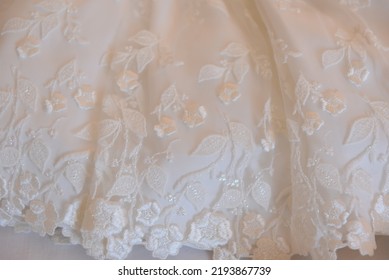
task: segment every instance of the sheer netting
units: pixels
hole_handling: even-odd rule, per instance
[[[16,231],[32,231],[63,243],[80,244],[95,258],[121,259],[128,257],[134,245],[142,245],[158,259],[178,254],[182,246],[213,251],[214,259],[288,259],[294,254],[307,255],[317,259],[334,259],[338,248],[348,247],[370,255],[374,254],[376,234],[389,234],[389,68],[388,1],[360,0],[251,0],[244,1],[202,0],[13,0],[1,0],[0,8],[0,225],[14,227]]]

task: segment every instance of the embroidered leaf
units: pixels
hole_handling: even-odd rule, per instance
[[[5,167],[10,167],[14,166],[18,163],[19,159],[19,152],[16,148],[12,147],[6,147],[1,150],[0,151],[0,166]]]
[[[345,53],[345,49],[343,48],[341,48],[333,50],[328,50],[322,53],[322,64],[325,69],[331,66],[338,64],[344,57]]]
[[[136,179],[133,176],[127,175],[118,178],[115,182],[113,186],[110,190],[107,195],[110,199],[113,196],[118,196],[127,197],[131,195],[136,189],[137,185]]]
[[[271,188],[269,184],[260,180],[257,180],[254,184],[251,191],[254,201],[261,206],[267,211],[269,207],[271,196]]]
[[[154,58],[154,53],[151,47],[145,47],[141,49],[140,49],[137,54],[136,56],[137,66],[138,73],[141,73],[145,68]]]
[[[145,117],[139,112],[135,110],[129,109],[124,109],[123,112],[123,116],[126,126],[139,137],[143,138],[147,136],[146,123]]]
[[[189,184],[188,183],[185,194],[187,199],[193,204],[196,209],[200,209],[203,205],[205,200],[206,193],[200,182],[193,182]]]
[[[67,7],[65,2],[64,1],[54,0],[45,0],[47,1],[42,1],[36,5],[40,6],[39,7],[43,8],[48,11],[51,12],[57,13],[62,11]]]
[[[299,105],[295,105],[300,107],[305,104],[309,97],[315,87],[314,83],[311,82],[306,79],[303,74],[300,74],[299,77],[298,81],[297,81],[295,89],[295,93],[298,99],[297,104]]]
[[[6,33],[17,32],[23,31],[27,29],[32,25],[33,21],[31,20],[26,19],[22,18],[12,18],[8,20],[3,27],[1,33],[2,35]]]
[[[58,73],[57,78],[59,82],[60,85],[72,79],[76,74],[76,61],[74,60],[72,60],[61,68]]]
[[[248,53],[248,51],[246,47],[238,43],[232,42],[222,51],[221,50],[221,55],[230,56],[228,57],[237,58],[244,56]]]
[[[166,173],[162,170],[162,168],[156,165],[151,165],[148,169],[146,176],[146,180],[151,189],[152,189],[157,193],[162,196],[164,195],[166,183],[167,183],[167,177]]]
[[[58,26],[59,22],[58,23],[58,18],[56,14],[51,14],[45,18],[41,23],[41,34],[43,39],[53,30]]]
[[[352,126],[346,141],[346,144],[348,144],[364,140],[372,134],[375,124],[375,122],[373,118],[362,118],[355,121]]]
[[[137,44],[147,47],[150,47],[158,43],[158,39],[156,35],[148,31],[144,30],[143,30],[139,32],[132,38]]]
[[[241,83],[248,72],[249,68],[249,66],[247,63],[243,62],[235,62],[233,66],[233,72],[234,76],[239,84],[240,83]]]
[[[225,136],[214,134],[216,135],[210,135],[204,138],[191,155],[203,156],[212,155],[219,152],[223,149],[225,145],[227,140]]]
[[[90,150],[84,150],[86,151],[72,152],[68,153],[62,156],[56,161],[55,165],[57,166],[64,163],[68,161],[78,161],[88,159],[89,156],[90,158],[91,152]]]
[[[129,53],[125,52],[116,52],[113,56],[111,65],[113,65],[118,64],[127,60],[129,56]]]
[[[31,160],[43,173],[45,166],[50,154],[50,150],[49,149],[44,143],[41,139],[38,138],[34,140],[29,149],[29,153],[28,153]]]
[[[100,142],[113,134],[119,129],[120,123],[119,121],[110,119],[106,119],[96,123],[92,123],[87,125],[83,128],[77,133],[76,132],[76,136],[84,140],[91,141],[94,139],[99,139]]]
[[[372,188],[372,182],[373,178],[372,177],[366,170],[360,168],[355,171],[353,171],[352,176],[352,185],[355,187],[368,192],[370,193]]]
[[[103,99],[102,106],[102,108],[105,114],[106,113],[109,117],[113,118],[117,118],[118,114],[118,112],[117,107],[112,96],[108,95]]]
[[[241,203],[243,198],[242,193],[242,191],[238,189],[230,189],[223,193],[223,194],[218,205],[219,207],[228,208],[226,209],[234,208],[238,207]]]
[[[252,149],[253,144],[253,140],[251,132],[246,126],[240,123],[234,122],[230,122],[229,124],[232,140],[234,144],[235,145],[240,146],[245,149],[248,150]]]
[[[225,68],[214,65],[209,64],[204,66],[200,69],[200,73],[199,75],[198,82],[201,82],[209,80],[218,79],[222,77],[226,70]]]
[[[81,163],[73,163],[75,164],[68,165],[66,168],[65,173],[65,177],[67,178],[74,188],[77,194],[79,194],[82,190],[85,184],[86,175],[86,171],[84,167]]]
[[[389,103],[381,101],[371,102],[370,104],[377,115],[383,120],[388,121],[389,119]]]
[[[177,92],[176,87],[174,84],[165,90],[161,96],[161,105],[164,111],[165,110],[166,110],[174,103],[177,96]]]
[[[332,189],[340,192],[342,191],[342,187],[340,181],[340,176],[337,168],[330,164],[327,164],[324,163],[317,165],[315,169],[315,174],[316,178],[321,185],[328,189]]]
[[[214,8],[219,10],[220,11],[226,16],[228,17],[229,15],[229,13],[225,4],[224,1],[220,0],[208,0],[208,5]]]
[[[37,89],[36,88],[32,83],[31,81],[24,79],[18,79],[17,84],[17,93],[19,97],[26,106],[30,109],[34,111],[36,106]]]

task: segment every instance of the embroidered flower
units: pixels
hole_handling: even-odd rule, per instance
[[[343,112],[346,108],[345,100],[343,96],[336,90],[329,90],[324,93],[323,94],[321,98],[322,108],[325,112],[326,111],[332,115],[335,116]]]
[[[125,230],[122,237],[118,238],[116,237],[109,237],[107,244],[107,257],[110,259],[125,259],[132,250],[133,245],[142,244],[143,232],[139,226],[136,226],[133,231]]]
[[[258,239],[264,231],[265,221],[261,215],[257,213],[253,212],[251,212],[244,215],[243,220],[243,228],[242,232],[247,236],[252,239]]]
[[[57,226],[57,222],[58,216],[54,207],[53,203],[45,203],[40,200],[33,200],[30,204],[28,209],[25,214],[25,221],[31,225],[33,231],[38,233],[42,236],[47,235],[45,234],[53,235]]]
[[[146,245],[146,249],[153,251],[152,255],[157,258],[166,259],[170,255],[174,256],[178,254],[180,249],[182,245],[181,241],[183,240],[184,236],[180,231],[177,225],[172,224],[167,227],[165,226],[156,226],[151,229],[150,235],[147,240]]]
[[[352,220],[347,223],[347,232],[348,232],[346,236],[348,245],[351,249],[355,250],[359,249],[362,255],[366,255],[367,254],[372,255],[374,251],[375,247],[374,237],[371,227],[367,221],[363,220]]]
[[[31,173],[27,171],[25,171],[21,173],[17,179],[16,183],[15,190],[24,205],[25,205],[29,204],[27,203],[32,200],[38,196],[40,187],[40,183],[37,177]]]
[[[333,201],[329,201],[325,204],[323,213],[325,218],[326,223],[328,226],[332,226],[339,229],[340,228],[346,223],[350,213],[345,210],[347,210],[345,206],[341,201],[335,200]]]
[[[193,128],[198,126],[202,124],[204,121],[207,115],[207,113],[204,107],[203,106],[199,106],[194,103],[190,103],[186,105],[183,116],[183,121],[189,128]]]
[[[282,260],[289,259],[289,256],[287,251],[279,246],[272,239],[265,237],[267,238],[263,238],[259,239],[256,243],[256,247],[253,250],[253,259],[260,260]]]
[[[23,39],[23,40],[19,42],[16,50],[20,58],[24,59],[30,57],[31,57],[39,53],[41,41],[39,38],[32,36],[28,36]]]
[[[0,178],[0,200],[5,197],[7,196],[8,192],[6,187],[6,183],[5,178],[4,180],[1,176]]]
[[[220,214],[205,211],[199,215],[191,225],[190,233],[188,237],[189,241],[194,243],[194,245],[201,249],[211,249],[217,247],[217,246],[226,244],[231,237],[232,233],[230,223],[225,217]]]
[[[81,109],[91,109],[95,106],[96,100],[96,93],[92,86],[90,85],[85,84],[80,87],[74,97],[74,98]]]
[[[176,130],[177,130],[175,121],[171,118],[167,116],[163,116],[160,118],[160,122],[158,125],[154,126],[154,130],[158,136],[158,137],[162,137],[170,135],[176,132]]]
[[[348,71],[347,75],[350,82],[359,87],[360,86],[367,80],[369,73],[369,72],[363,62],[364,61],[358,60],[353,60],[351,66],[348,70]]]
[[[62,93],[58,92],[55,92],[51,94],[51,98],[45,100],[45,111],[48,113],[55,112],[59,112],[65,110],[67,107],[67,102],[66,98]]]
[[[129,93],[131,93],[140,85],[138,81],[138,74],[134,72],[129,70],[126,70],[121,73],[116,82],[122,92]]]
[[[304,122],[302,126],[302,130],[308,135],[313,135],[313,133],[321,128],[321,127],[324,123],[321,119],[319,115],[315,112],[309,112],[305,114],[305,118]]]
[[[226,246],[214,248],[213,253],[213,259],[218,260],[235,260],[238,258],[236,257],[237,251],[237,246],[236,242],[229,242]]]
[[[238,88],[238,85],[234,83],[225,83],[221,88],[218,95],[219,99],[226,105],[230,104],[232,102],[236,101],[241,95]]]
[[[160,212],[161,212],[159,205],[155,202],[150,202],[145,204],[138,209],[137,210],[137,215],[136,220],[142,223],[147,226],[151,226],[158,220]]]
[[[96,233],[98,238],[108,237],[121,232],[125,224],[124,212],[122,208],[119,204],[112,202],[106,201],[102,199],[97,199],[90,204],[83,226],[83,230]]]

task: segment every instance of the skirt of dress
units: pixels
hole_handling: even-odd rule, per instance
[[[385,1],[355,0],[244,0],[240,1],[206,0],[39,0],[4,0],[0,8],[0,225],[51,236],[58,241],[82,245],[94,258],[122,259],[127,257],[134,245],[142,245],[158,259],[176,255],[183,246],[213,251],[214,259],[283,259],[298,254],[324,259],[336,258],[336,250],[347,246],[369,256],[375,252],[375,234],[389,234],[389,51],[388,20],[389,4]]]

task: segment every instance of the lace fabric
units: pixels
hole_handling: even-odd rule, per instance
[[[142,245],[159,259],[178,254],[183,246],[213,251],[214,259],[288,259],[294,254],[308,255],[320,259],[336,259],[336,250],[347,246],[369,256],[375,252],[375,234],[389,234],[389,126],[388,73],[389,39],[385,32],[389,7],[384,1],[356,0],[307,1],[299,0],[261,0],[233,1],[213,0],[163,1],[129,0],[56,0],[22,1],[3,1],[0,5],[0,225],[51,236],[62,243],[81,244],[90,256],[97,258],[124,259],[135,245]]]

